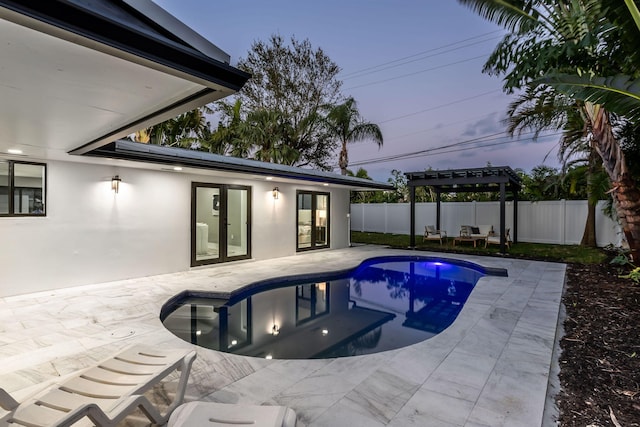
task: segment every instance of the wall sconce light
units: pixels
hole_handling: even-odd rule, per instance
[[[274,199],[278,199],[279,197],[279,189],[278,187],[274,187],[272,193]]]
[[[280,330],[278,326],[274,324],[272,328],[272,335],[277,336],[279,334]]]
[[[119,192],[119,188],[121,180],[118,175],[117,175],[112,178],[111,183],[112,190],[117,194]]]
[[[329,334],[329,330],[327,329],[322,329],[321,333],[322,333],[323,336],[327,336]]]

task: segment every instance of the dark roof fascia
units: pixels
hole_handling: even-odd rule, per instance
[[[372,190],[391,190],[395,188],[390,184],[354,177],[338,175],[333,173],[247,159],[226,156],[200,151],[146,144],[125,140],[119,140],[87,153],[85,155],[151,163],[162,164],[238,173],[244,173],[320,183],[327,183],[361,189],[364,188]]]
[[[240,90],[250,75],[227,64],[211,58],[165,34],[156,34],[152,31],[144,31],[117,20],[108,18],[87,8],[61,0],[0,0],[0,6],[20,14],[99,43],[176,70],[209,82],[229,88],[235,91]],[[113,2],[129,13],[136,13],[134,9],[119,2]],[[135,18],[142,19],[141,15]]]
[[[509,190],[518,191],[521,187],[521,181],[519,176],[509,167],[486,167],[484,168],[458,169],[454,170],[412,172],[404,173],[408,180],[407,185],[411,187],[422,186],[430,186],[435,188],[441,192],[463,192],[486,191],[499,191],[499,187],[491,186],[504,183]]]

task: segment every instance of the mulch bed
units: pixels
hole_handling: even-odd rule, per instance
[[[560,380],[562,390],[557,397],[561,426],[640,426],[640,332],[640,286],[629,279],[619,279],[619,267],[608,264],[586,265],[568,265],[567,282],[564,303],[566,309],[565,334],[560,344],[562,351],[560,358]]]

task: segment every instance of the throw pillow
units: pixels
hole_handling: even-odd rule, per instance
[[[480,232],[479,227],[471,227],[471,234],[480,234]]]

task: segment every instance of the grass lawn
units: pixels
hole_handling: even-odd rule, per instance
[[[562,245],[519,242],[511,245],[511,248],[507,250],[507,256],[518,258],[553,261],[571,263],[596,264],[604,262],[608,255],[601,249],[584,247],[577,245]],[[436,241],[430,241],[422,242],[422,235],[416,235],[416,249],[442,252],[465,253],[477,255],[492,255],[499,256],[499,245],[491,245],[485,249],[484,244],[480,241],[475,249],[472,244],[468,243],[453,245],[453,237],[448,238],[447,243],[440,244]],[[396,248],[409,248],[410,236],[406,235],[351,231],[351,243],[358,243],[386,245]]]

